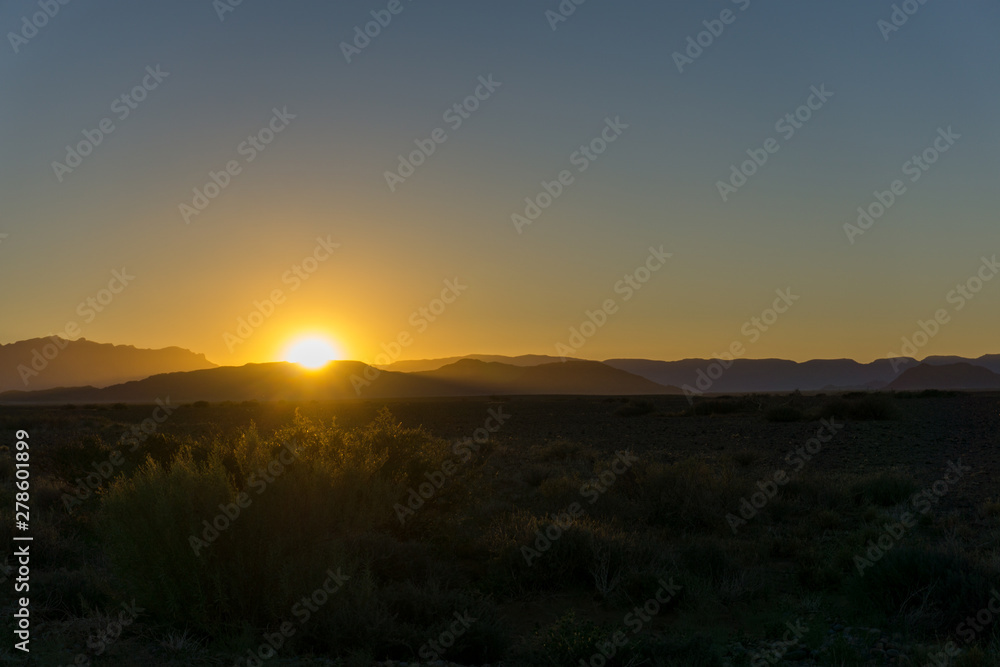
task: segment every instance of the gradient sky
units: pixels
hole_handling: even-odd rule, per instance
[[[348,64],[340,46],[389,2],[244,1],[221,19],[211,0],[173,2],[81,0],[66,5],[15,52],[8,36],[0,47],[0,282],[0,343],[58,333],[74,320],[86,339],[148,347],[180,345],[226,365],[278,359],[285,344],[305,332],[321,332],[338,341],[345,357],[369,361],[403,331],[413,336],[400,359],[479,353],[553,353],[590,311],[612,297],[619,308],[575,356],[661,358],[708,357],[741,340],[752,358],[885,357],[940,308],[951,318],[917,355],[999,353],[1000,279],[989,283],[958,312],[946,296],[1000,249],[997,204],[1000,183],[999,8],[995,2],[931,0],[886,40],[876,23],[894,12],[891,1],[586,2],[553,31],[545,14],[558,0],[483,2],[401,0],[402,11]],[[518,233],[510,218],[564,168],[576,179],[539,219]],[[896,179],[905,180],[907,191],[876,224],[850,244],[843,228]],[[725,203],[715,184],[772,136],[782,147]],[[449,138],[393,193],[383,174],[440,126]],[[235,158],[243,171],[188,225],[178,207]],[[570,155],[599,134],[608,116],[630,126],[584,173],[570,164]],[[108,117],[116,128],[60,183],[51,165]],[[736,19],[680,74],[672,56],[727,8]],[[901,168],[949,126],[962,137],[914,184]],[[287,300],[232,352],[223,338],[276,288]],[[740,332],[744,323],[770,306],[781,287],[801,297],[756,343]],[[628,302],[613,286],[661,245],[672,257]],[[502,85],[454,132],[441,116],[489,75]],[[788,141],[774,127],[822,84],[835,95]],[[237,148],[285,106],[296,118],[249,164]],[[410,319],[454,277],[469,287],[424,331]],[[320,236],[341,245],[296,291],[281,276],[312,253]],[[122,121],[111,107],[156,65],[170,74]],[[77,305],[96,295],[123,266],[136,278],[89,323]],[[41,11],[35,1],[11,0],[0,5],[0,28],[5,34],[22,29],[22,17]]]

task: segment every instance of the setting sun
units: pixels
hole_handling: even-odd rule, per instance
[[[310,369],[318,369],[330,362],[339,358],[339,353],[331,342],[321,337],[309,337],[297,341],[289,346],[284,356],[284,361],[295,363]]]

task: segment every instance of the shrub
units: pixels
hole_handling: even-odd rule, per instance
[[[549,590],[565,587],[581,589],[592,589],[594,579],[591,571],[594,559],[593,543],[595,539],[592,522],[585,517],[577,518],[566,529],[558,528],[551,517],[539,517],[526,510],[516,510],[495,519],[483,538],[486,548],[492,556],[490,564],[490,585],[501,593]],[[568,513],[559,519],[565,523]]]
[[[534,651],[544,660],[544,664],[559,665],[574,665],[581,661],[588,662],[597,650],[596,646],[607,641],[612,633],[587,620],[577,618],[576,613],[571,611],[563,615],[548,627],[537,633],[534,639]],[[624,664],[616,661],[607,664]]]
[[[642,513],[649,525],[700,529],[726,527],[723,517],[740,501],[743,489],[739,483],[731,465],[718,464],[714,466],[693,457],[671,465],[651,464],[638,471],[635,487],[636,499],[643,509]]]
[[[167,622],[189,622],[207,632],[240,618],[262,628],[286,620],[294,603],[323,584],[327,570],[340,568],[352,578],[324,613],[335,615],[349,601],[355,612],[344,612],[344,619],[367,624],[368,630],[356,632],[358,641],[380,631],[379,619],[391,617],[373,592],[375,588],[345,544],[345,537],[394,521],[393,506],[416,476],[442,454],[447,444],[427,436],[422,430],[401,428],[385,410],[367,427],[347,430],[315,424],[297,415],[294,422],[271,437],[261,437],[252,425],[231,441],[211,443],[200,450],[185,445],[167,466],[149,458],[131,478],[118,478],[103,498],[98,524],[116,573],[131,596]],[[279,468],[275,465],[284,444],[295,442],[297,458]],[[224,507],[232,514],[242,493],[245,501],[236,518],[226,518]]]

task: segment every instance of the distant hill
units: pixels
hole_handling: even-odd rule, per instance
[[[201,355],[176,347],[154,350],[53,337],[0,345],[0,402],[145,402],[168,396],[177,401],[208,400],[286,400],[539,394],[628,395],[681,393],[685,384],[709,394],[767,392],[872,390],[906,388],[1000,388],[993,378],[1000,375],[1000,355],[984,355],[976,359],[948,356],[931,356],[920,362],[909,357],[894,366],[888,359],[863,364],[849,359],[814,360],[800,362],[778,359],[737,359],[720,374],[718,360],[700,359],[661,361],[642,359],[611,359],[603,362],[561,358],[548,355],[478,355],[397,362],[377,370],[360,362],[338,361],[315,373],[287,363],[251,364],[240,367],[217,367]],[[351,377],[364,378],[364,372],[379,378],[368,385]],[[361,383],[360,395],[354,388]]]
[[[380,367],[386,370],[411,373],[416,372],[433,371],[455,363],[462,360],[469,359],[486,362],[495,362],[515,366],[534,366],[548,363],[561,362],[563,358],[546,355],[526,355],[514,356],[474,354],[462,356],[434,359],[399,361],[389,365]]]
[[[216,367],[203,356],[178,347],[159,349],[141,349],[128,345],[101,344],[84,339],[68,340],[58,337],[25,340],[0,346],[0,392],[10,390],[39,390],[57,387],[88,385],[102,387],[172,371],[189,371]]]
[[[995,373],[1000,373],[1000,355],[984,355],[975,359],[955,356],[931,356],[922,360],[922,363],[934,365],[948,365],[958,363],[968,363],[977,366],[987,368]]]
[[[897,377],[898,373],[917,362],[911,358],[898,366],[895,372],[889,360],[879,360],[866,364],[849,359],[819,360],[800,362],[777,359],[735,359],[729,368],[711,382],[710,393],[721,393],[806,391],[868,389],[881,388]],[[660,384],[696,387],[702,372],[706,375],[713,360],[691,359],[671,362],[640,359],[612,359],[604,362],[608,365],[644,377]]]
[[[596,362],[567,362],[528,368],[467,360],[433,372],[410,374],[376,370],[360,362],[348,361],[333,362],[319,371],[307,371],[294,364],[280,362],[162,374],[139,380],[103,388],[85,387],[51,389],[39,392],[10,391],[0,394],[1,403],[60,403],[151,402],[169,397],[173,403],[196,401],[287,400],[292,401],[366,398],[398,398],[528,394],[625,395],[678,393],[678,388],[660,386],[647,380]]]
[[[886,359],[863,363],[848,359],[813,360],[801,362],[778,359],[738,359],[720,376],[712,381],[709,393],[785,392],[797,390],[823,391],[879,390],[888,387],[902,372],[919,364],[942,365],[966,363],[1000,373],[1000,355],[984,355],[974,359],[952,356],[933,356],[920,361],[912,358],[901,359],[894,368],[892,362]],[[697,382],[716,360],[708,359],[689,359],[673,361],[661,361],[645,359],[607,359],[603,364],[644,378],[660,385],[675,387],[691,386],[697,388]],[[495,355],[466,355],[468,356],[396,362],[385,368],[395,371],[416,373],[439,370],[465,360],[496,362],[512,366],[527,367],[560,362],[561,358],[545,355],[525,355],[514,357]]]
[[[905,371],[887,387],[893,390],[957,389],[1000,389],[1000,375],[986,368],[963,362],[954,364],[936,365],[925,363]]]
[[[529,366],[516,366],[495,362],[487,362],[474,359],[464,359],[437,370],[413,374],[423,377],[456,383],[486,394],[586,394],[609,395],[672,394],[682,393],[678,387],[660,385],[642,377],[617,369],[596,361],[572,360]]]

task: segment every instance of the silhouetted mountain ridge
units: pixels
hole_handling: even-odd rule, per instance
[[[680,393],[680,388],[662,385],[628,372],[613,368],[601,362],[581,360],[568,360],[564,362],[545,363],[533,366],[515,366],[494,362],[486,362],[474,359],[464,359],[436,370],[413,374],[418,376],[455,382],[471,387],[488,394],[592,394],[605,395],[626,394],[631,395]]]
[[[950,364],[932,364],[924,363],[905,371],[889,385],[889,389],[914,391],[932,389],[954,390],[971,389],[1000,389],[1000,375],[984,367],[963,362]]]
[[[678,393],[678,388],[660,386],[645,379],[597,362],[566,362],[525,368],[468,360],[446,369],[427,373],[400,373],[378,370],[361,362],[349,361],[332,362],[320,370],[310,371],[292,363],[280,362],[162,374],[105,388],[87,387],[52,389],[40,392],[12,391],[0,394],[0,401],[7,403],[56,403],[151,402],[169,397],[173,403],[196,401],[287,400],[293,401],[368,398],[402,398],[529,394],[625,395]]]
[[[155,374],[174,371],[188,371],[216,367],[203,356],[179,347],[171,347],[160,349],[142,349],[129,345],[118,345],[94,342],[83,338],[72,340],[54,337],[31,339],[0,346],[0,392],[10,390],[35,390],[86,385],[101,387],[148,377]]]

